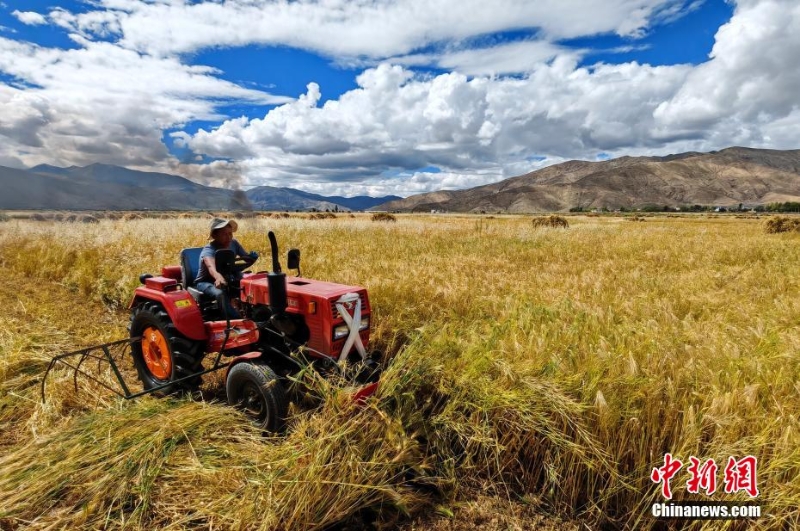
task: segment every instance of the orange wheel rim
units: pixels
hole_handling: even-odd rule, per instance
[[[142,337],[142,352],[144,361],[150,373],[159,380],[168,380],[172,373],[172,362],[168,342],[160,330],[154,327],[149,327],[144,330]]]

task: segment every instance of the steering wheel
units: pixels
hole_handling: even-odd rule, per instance
[[[253,265],[258,259],[258,255],[251,253],[250,255],[242,257],[237,257],[233,264],[233,268],[235,272],[240,272]]]

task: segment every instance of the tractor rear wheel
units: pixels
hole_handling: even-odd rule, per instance
[[[132,345],[133,361],[145,390],[149,390],[187,376],[202,370],[201,362],[203,355],[202,342],[188,340],[176,330],[167,312],[158,303],[146,302],[134,308],[131,315],[130,330],[130,337],[141,337],[141,341]],[[156,393],[165,395],[184,390],[190,391],[199,387],[202,379],[198,376],[164,388]]]
[[[278,377],[271,368],[266,365],[247,362],[241,362],[232,367],[227,377],[226,390],[229,404],[239,409],[252,418],[265,431],[276,433],[282,430],[288,411],[288,403],[283,385]]]

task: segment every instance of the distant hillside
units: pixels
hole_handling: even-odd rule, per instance
[[[705,154],[693,152],[660,157],[626,157],[600,162],[570,161],[496,183],[460,191],[444,191],[417,195],[378,206],[376,210],[422,211],[439,210],[458,212],[531,212],[566,211],[572,208],[638,208],[649,205],[664,205],[673,207],[698,204],[724,206],[757,205],[775,202],[800,201],[800,150],[782,151],[735,147]]]
[[[264,186],[247,190],[246,195],[255,210],[272,210],[288,208],[280,205],[293,205],[291,209],[309,210],[315,208],[320,211],[329,210],[365,210],[385,202],[402,199],[397,196],[389,196],[378,198],[363,196],[348,198],[337,196],[323,196],[289,188],[280,188]]]
[[[287,188],[259,187],[245,192],[204,186],[179,176],[161,173],[137,171],[111,165],[93,164],[85,167],[74,166],[66,168],[44,165],[25,170],[0,167],[0,209],[107,210],[299,210],[363,210],[375,205],[399,198],[395,196],[381,198],[361,197],[349,198],[321,196]]]
[[[178,176],[158,173],[136,171],[114,166],[95,164],[84,167],[57,168],[50,166],[38,166],[29,170],[18,170],[0,167],[0,186],[5,191],[0,197],[0,209],[129,210],[151,209],[157,210],[232,209],[242,208],[242,204],[233,191],[203,186]]]
[[[283,188],[283,190],[289,190],[297,196],[319,201],[325,201],[330,202],[350,210],[366,210],[381,204],[388,202],[402,199],[401,197],[392,195],[383,197],[357,196],[349,198],[338,196],[322,196],[288,188]],[[247,192],[249,196],[253,189]]]
[[[355,210],[444,211],[465,212],[527,212],[564,211],[574,208],[639,208],[652,205],[676,207],[685,205],[750,206],[776,202],[800,202],[800,150],[780,151],[736,147],[708,153],[691,152],[660,157],[625,157],[601,162],[569,161],[497,183],[459,191],[439,191],[405,198],[328,197],[287,188],[259,187],[244,192],[204,186],[179,176],[152,172],[144,172],[103,164],[64,168],[42,165],[26,170],[0,167],[0,209],[117,210]]]

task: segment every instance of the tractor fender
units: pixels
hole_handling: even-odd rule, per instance
[[[228,375],[233,367],[238,364],[245,362],[254,361],[260,359],[262,356],[262,352],[258,351],[253,351],[233,358],[229,364],[226,370],[226,374],[225,378],[227,382]]]
[[[199,307],[188,291],[182,290],[163,291],[145,286],[141,286],[135,289],[134,297],[128,309],[147,301],[159,303],[168,314],[177,331],[187,338],[193,340],[204,341],[208,339],[208,335],[205,326]]]

